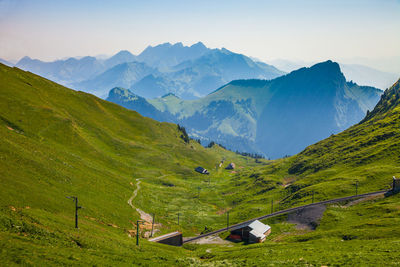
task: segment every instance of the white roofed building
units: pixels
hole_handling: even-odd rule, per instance
[[[271,233],[271,227],[257,220],[256,220],[246,225],[241,225],[241,227],[236,229],[232,230],[231,231],[230,239],[240,241],[244,241],[250,243],[260,243],[264,241],[267,236]]]

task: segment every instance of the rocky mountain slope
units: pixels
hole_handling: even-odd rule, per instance
[[[327,61],[308,68],[303,68],[281,77],[271,80],[239,80],[230,82],[214,92],[202,98],[194,100],[183,100],[174,95],[170,95],[148,101],[161,112],[168,113],[174,117],[173,121],[184,125],[192,136],[208,142],[212,140],[234,150],[263,153],[271,158],[277,158],[298,153],[307,146],[331,135],[340,132],[363,119],[368,110],[371,110],[378,101],[382,91],[372,87],[360,86],[354,83],[347,82],[338,64],[331,61]],[[135,109],[134,103],[130,103],[128,108]]]

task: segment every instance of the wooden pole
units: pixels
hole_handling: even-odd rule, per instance
[[[356,181],[356,195],[358,195],[358,181]]]
[[[229,211],[227,211],[227,229],[229,229]]]
[[[75,197],[75,228],[78,228],[78,210],[79,208],[78,203],[78,199],[79,198]]]
[[[273,198],[271,201],[271,213],[273,213]]]
[[[153,232],[155,220],[155,214],[153,213],[152,227],[151,234],[151,238],[153,236]]]

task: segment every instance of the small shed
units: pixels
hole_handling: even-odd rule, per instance
[[[196,168],[195,167],[195,171],[200,173],[203,174],[207,174],[208,175],[209,174],[208,170],[200,166]]]
[[[235,162],[234,164],[233,162],[229,164],[229,165],[224,169],[231,170],[235,169]]]
[[[262,243],[271,232],[271,227],[268,225],[264,224],[257,220],[256,220],[246,225],[243,225],[239,228],[232,230],[230,235],[229,238],[236,241],[244,241],[250,243]]]

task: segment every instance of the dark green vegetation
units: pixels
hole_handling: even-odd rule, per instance
[[[344,130],[361,120],[365,115],[367,110],[371,110],[378,101],[382,91],[372,87],[360,86],[351,82],[347,82],[337,63],[328,61],[314,65],[310,68],[303,68],[272,80],[239,80],[231,82],[205,97],[195,100],[182,100],[174,95],[168,95],[161,98],[147,100],[163,114],[155,114],[154,118],[181,124],[186,127],[190,135],[207,143],[211,141],[215,141],[233,150],[262,153],[270,158],[277,158],[298,153],[307,146],[331,135]],[[121,91],[116,103],[137,111],[142,114],[154,113],[153,107],[149,108],[142,104],[143,100],[134,96],[130,91]],[[108,100],[115,102],[110,96]]]
[[[148,260],[170,265],[188,253],[183,250],[171,253],[172,248],[145,244],[142,249],[135,248],[133,239],[128,237],[128,232],[139,217],[138,213],[126,203],[136,188],[136,179],[142,178],[141,189],[133,203],[148,213],[156,213],[157,222],[163,223],[162,233],[178,229],[176,222],[177,211],[181,213],[184,229],[188,234],[201,231],[203,226],[215,221],[217,211],[225,207],[225,201],[208,182],[207,178],[192,171],[199,165],[213,170],[222,158],[245,164],[247,159],[215,146],[207,150],[195,141],[186,142],[181,138],[182,132],[173,124],[161,123],[141,116],[137,113],[85,93],[70,90],[30,73],[0,65],[0,125],[1,143],[0,172],[2,188],[0,195],[1,258],[3,263],[37,263],[47,261],[56,264],[130,264],[140,258],[144,264]],[[73,230],[74,221],[73,204],[66,196],[76,195],[84,209],[80,210],[80,231]],[[201,188],[199,199],[197,192],[197,187]]]
[[[253,265],[381,265],[395,265],[399,260],[397,248],[399,240],[398,228],[400,211],[399,196],[369,200],[346,207],[330,206],[315,231],[299,230],[281,218],[268,221],[274,232],[266,243],[246,246],[235,244],[231,247],[189,244],[179,248],[151,243],[142,238],[139,249],[128,235],[139,214],[126,203],[136,188],[136,178],[141,180],[141,188],[132,204],[149,213],[155,213],[162,233],[181,229],[186,237],[201,232],[204,228],[215,229],[225,226],[226,210],[230,210],[231,223],[268,213],[271,199],[275,199],[275,209],[311,202],[311,192],[315,191],[315,201],[354,194],[354,181],[359,180],[359,193],[387,188],[393,175],[399,175],[399,126],[398,83],[384,95],[377,108],[360,124],[309,147],[299,155],[276,161],[255,160],[232,153],[216,146],[206,149],[191,139],[187,144],[184,133],[174,124],[160,123],[88,94],[70,90],[30,73],[0,65],[0,173],[2,188],[0,192],[0,258],[2,264],[49,265],[140,265],[148,266]],[[80,210],[80,230],[74,230],[73,203],[64,196],[77,195],[84,209]],[[225,165],[233,160],[237,167],[234,172],[214,167],[224,157]],[[200,165],[210,170],[210,176],[197,174],[192,169]],[[176,219],[179,212],[181,220],[178,227]]]

